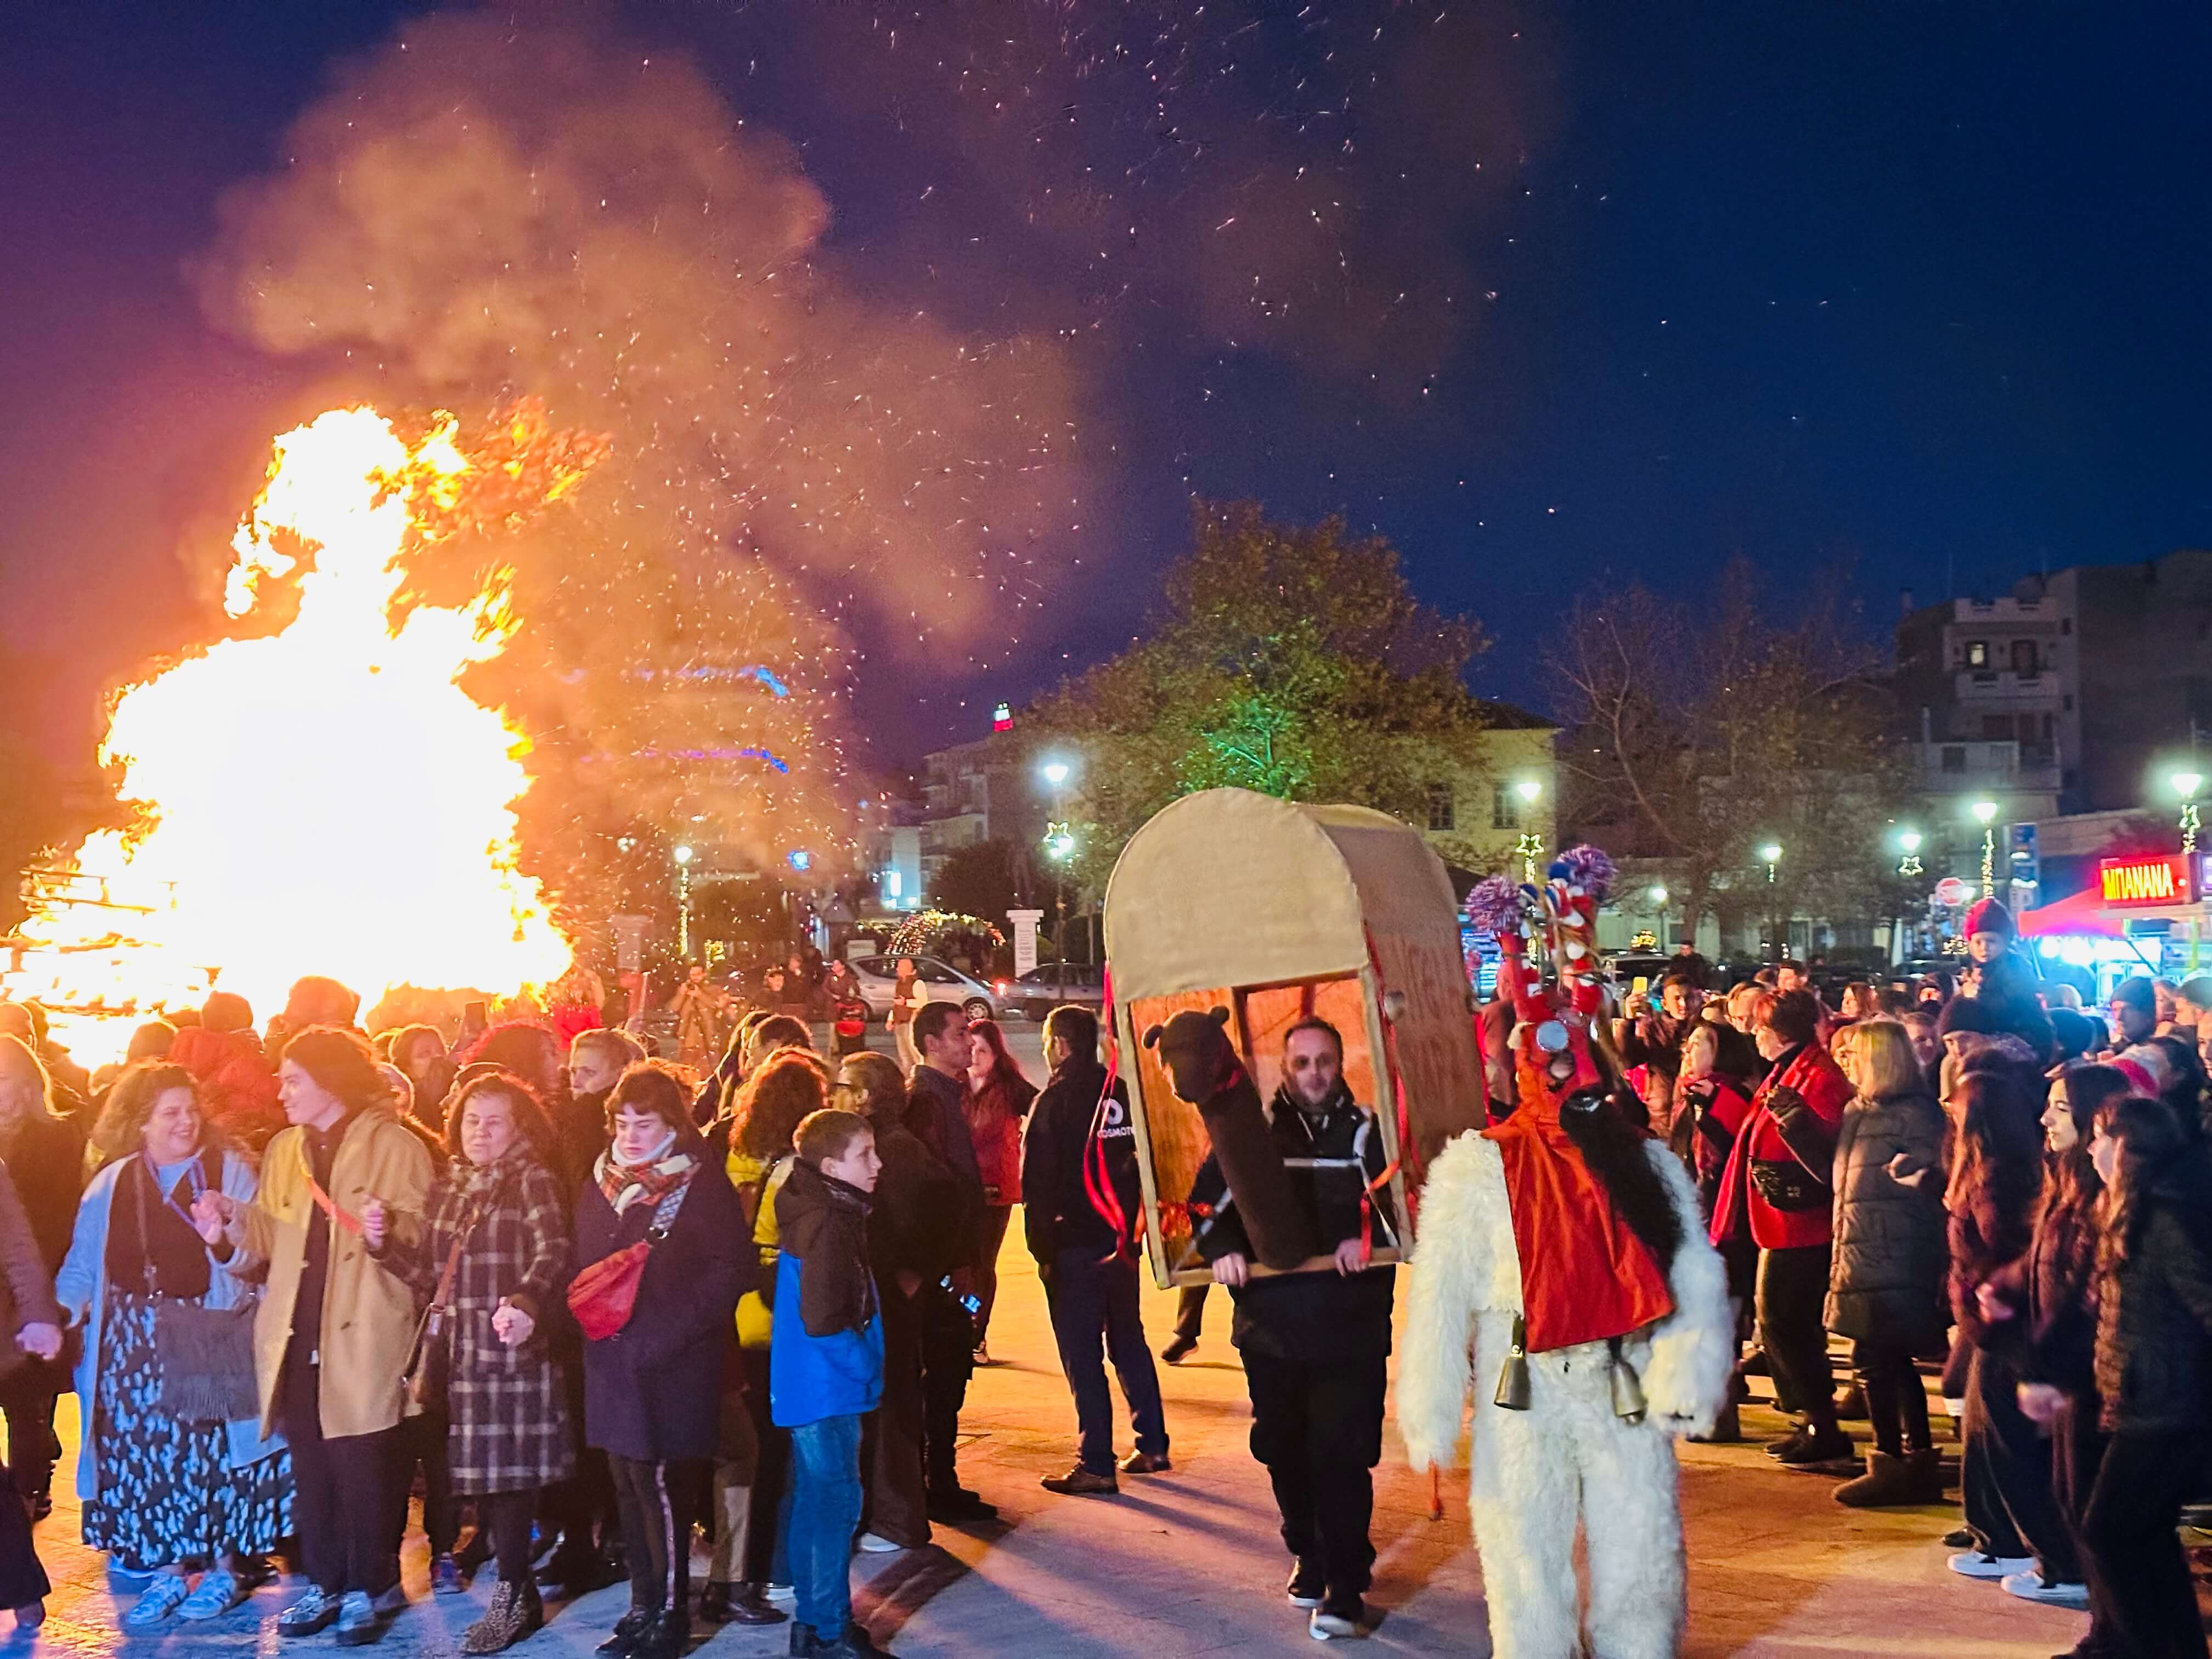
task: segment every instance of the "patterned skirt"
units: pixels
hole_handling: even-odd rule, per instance
[[[228,1431],[222,1424],[183,1424],[160,1408],[163,1370],[155,1340],[155,1307],[153,1301],[109,1285],[104,1304],[96,1389],[90,1412],[100,1491],[81,1495],[82,1540],[89,1547],[107,1552],[125,1568],[143,1573],[176,1562],[210,1562],[224,1553],[267,1553],[290,1530],[293,1478],[289,1451],[281,1450],[241,1468],[228,1466]]]

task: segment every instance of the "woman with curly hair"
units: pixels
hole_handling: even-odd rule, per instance
[[[1009,1052],[1002,1030],[994,1019],[978,1019],[969,1024],[972,1056],[963,1109],[983,1180],[985,1205],[981,1223],[975,1292],[981,1304],[975,1315],[975,1364],[989,1364],[986,1337],[995,1299],[997,1260],[1020,1188],[1022,1125],[1037,1093]]]
[[[699,1610],[702,1622],[773,1623],[786,1616],[764,1600],[768,1584],[775,1573],[778,1517],[787,1484],[790,1435],[773,1424],[769,1416],[769,1365],[773,1310],[757,1289],[750,1291],[738,1304],[738,1369],[722,1391],[713,1486],[716,1538]],[[731,1113],[714,1125],[708,1138],[740,1201],[763,1284],[772,1280],[781,1253],[774,1198],[790,1172],[797,1124],[827,1103],[829,1073],[820,1057],[804,1048],[785,1048],[772,1051],[750,1071],[737,1093]]]
[[[542,1488],[568,1478],[574,1466],[566,1388],[542,1328],[565,1283],[571,1239],[561,1184],[552,1171],[553,1133],[537,1095],[521,1078],[503,1069],[480,1073],[457,1088],[444,1129],[449,1164],[434,1182],[419,1213],[391,1211],[374,1199],[363,1209],[364,1239],[372,1255],[429,1308],[414,1362],[418,1376],[445,1376],[443,1393],[452,1493],[477,1498],[480,1526],[493,1538],[500,1580],[488,1611],[462,1638],[465,1654],[498,1652],[541,1626],[544,1615],[532,1571],[532,1528]]]
[[[76,1481],[83,1542],[153,1582],[120,1620],[125,1632],[152,1631],[173,1615],[190,1621],[217,1618],[246,1600],[252,1583],[241,1559],[266,1553],[291,1529],[293,1466],[282,1437],[263,1432],[252,1359],[252,1316],[260,1294],[235,1257],[220,1261],[191,1223],[191,1204],[208,1189],[250,1203],[258,1185],[252,1166],[207,1127],[194,1075],[180,1065],[143,1061],[125,1070],[110,1091],[100,1125],[102,1144],[129,1148],[87,1187],[56,1290],[67,1317],[84,1337],[75,1382],[84,1419]],[[235,1322],[227,1346],[210,1313]]]

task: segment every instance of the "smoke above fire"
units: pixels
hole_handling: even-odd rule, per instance
[[[818,860],[851,852],[843,713],[856,633],[879,642],[872,672],[924,672],[1015,630],[1054,573],[1054,545],[1081,523],[1070,373],[1051,339],[981,337],[864,294],[825,247],[832,208],[781,139],[752,126],[682,57],[622,51],[577,30],[450,15],[413,23],[389,46],[349,67],[289,133],[281,169],[228,195],[216,243],[193,276],[210,315],[275,353],[313,355],[342,386],[379,401],[483,410],[520,394],[544,399],[556,423],[607,434],[610,456],[572,506],[508,548],[519,637],[478,691],[515,712],[540,744],[532,762],[541,845],[613,809],[696,820],[767,861],[805,849]],[[445,573],[465,590],[483,572]]]

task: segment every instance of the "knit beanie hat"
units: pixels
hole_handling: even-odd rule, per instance
[[[2124,1003],[2141,1012],[2150,1015],[2155,1013],[2155,997],[2153,981],[2146,976],[2138,975],[2123,981],[2112,990],[2112,1001]]]
[[[1979,933],[1996,933],[2009,939],[2016,937],[2017,928],[2012,915],[2006,904],[1993,897],[1985,897],[1972,905],[1966,913],[1961,929],[1961,937],[1969,938]]]
[[[2150,1043],[2133,1045],[2116,1057],[2111,1063],[2129,1078],[2131,1084],[2141,1094],[2154,1098],[2161,1097],[2172,1081],[2172,1068],[2167,1056]]]

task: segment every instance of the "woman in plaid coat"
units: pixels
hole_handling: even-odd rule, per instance
[[[531,1533],[540,1489],[570,1475],[574,1462],[566,1389],[542,1327],[562,1303],[570,1246],[568,1216],[559,1181],[550,1170],[553,1134],[536,1093],[516,1074],[495,1068],[464,1082],[452,1104],[444,1132],[451,1162],[432,1186],[419,1217],[368,1204],[361,1217],[370,1250],[425,1304],[444,1307],[434,1339],[426,1326],[424,1352],[443,1345],[448,1356],[448,1449],[453,1493],[477,1498],[480,1522],[493,1537],[500,1580],[487,1613],[463,1636],[465,1654],[495,1653],[541,1626],[544,1615],[531,1569]]]

